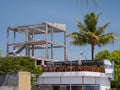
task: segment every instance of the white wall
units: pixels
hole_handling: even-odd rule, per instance
[[[40,76],[39,75],[38,82],[36,83],[41,84],[49,84],[47,85],[52,84],[61,84],[59,85],[63,84],[61,85],[68,84],[96,84],[100,86],[100,90],[105,90],[110,88],[110,81],[108,80],[109,76],[108,78],[105,73],[95,72],[52,72],[48,73],[45,73]]]
[[[100,78],[100,84],[101,82],[100,86],[100,90],[103,90],[110,89],[110,80],[109,82],[108,78]]]

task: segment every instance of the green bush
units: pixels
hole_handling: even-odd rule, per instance
[[[40,67],[36,66],[33,61],[34,60],[29,59],[31,58],[25,57],[4,57],[6,58],[1,58],[0,61],[0,71],[4,73],[10,72],[25,71],[31,72],[33,74],[40,74],[41,72],[41,71]]]

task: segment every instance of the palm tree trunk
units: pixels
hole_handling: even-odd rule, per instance
[[[94,60],[94,45],[91,45],[92,56],[92,60]]]

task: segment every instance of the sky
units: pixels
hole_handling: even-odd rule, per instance
[[[78,4],[76,4],[75,0],[0,0],[0,49],[2,52],[2,56],[6,56],[6,44],[7,40],[6,39],[7,31],[7,27],[20,26],[22,25],[39,24],[43,22],[50,22],[57,23],[66,24],[67,31],[66,29],[67,34],[78,30],[78,28],[76,26],[75,20],[79,20],[79,21],[83,22],[84,18],[84,15],[93,11],[94,12],[97,14],[101,13],[103,14],[99,17],[98,26],[101,26],[107,23],[108,22],[110,22],[110,24],[106,29],[106,33],[109,32],[114,32],[120,35],[120,11],[119,13],[120,5],[120,0],[97,0],[97,6],[91,1],[93,0],[88,0],[88,6],[86,5],[85,0],[78,0]],[[78,59],[79,57],[79,55],[81,59],[86,59],[84,58],[91,59],[91,49],[90,45],[84,46],[76,46],[70,45],[71,38],[67,38],[67,53],[69,60]],[[102,50],[108,50],[111,52],[114,50],[118,50],[120,49],[119,44],[120,46],[120,39],[116,40],[115,40],[114,44],[110,44],[105,46],[99,47],[96,46],[95,49],[95,54]],[[58,50],[57,55],[55,55],[55,59],[63,60],[63,56],[60,54],[64,52]],[[59,41],[61,37],[59,35]],[[39,52],[39,56],[41,56],[40,54]],[[83,53],[81,56],[80,55],[82,53]]]

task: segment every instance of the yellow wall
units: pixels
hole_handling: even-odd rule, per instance
[[[18,71],[18,90],[31,90],[31,73],[29,72],[24,72],[20,71],[19,73]]]

